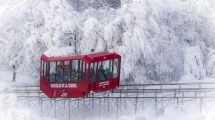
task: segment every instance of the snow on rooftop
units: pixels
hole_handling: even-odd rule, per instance
[[[73,46],[68,46],[70,47],[60,47],[62,48],[53,47],[44,52],[45,55],[49,57],[65,56],[71,55],[75,55],[75,51],[74,53],[75,50]]]

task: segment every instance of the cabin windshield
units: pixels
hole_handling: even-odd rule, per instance
[[[90,73],[91,83],[93,83],[97,81],[104,81],[110,79],[111,79],[112,75],[112,69],[113,71],[112,66],[112,60],[107,60],[99,62],[91,63]]]
[[[99,62],[98,65],[98,79],[99,81],[103,81],[107,80],[111,78],[112,70],[112,61],[111,60],[107,60],[105,61]]]

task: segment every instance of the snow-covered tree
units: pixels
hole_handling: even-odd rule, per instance
[[[93,52],[108,51],[113,51],[119,53],[122,57],[122,80],[129,79],[142,83],[153,80],[160,82],[176,81],[181,79],[181,77],[190,75],[194,78],[200,79],[206,76],[214,75],[214,68],[212,67],[214,63],[213,57],[210,57],[214,50],[215,44],[214,38],[215,16],[212,12],[215,10],[211,1],[209,0],[204,1],[188,0],[183,1],[179,0],[121,0],[119,4],[118,1],[110,0],[104,2],[97,0],[84,1],[70,0],[49,0],[45,1],[37,0],[10,1],[11,5],[7,3],[0,13],[1,17],[0,28],[0,50],[5,52],[0,53],[1,60],[0,61],[2,69],[10,69],[11,65],[15,64],[20,72],[28,73],[34,76],[38,77],[39,71],[39,62],[41,54],[45,51],[53,47],[57,48],[62,47],[73,46],[75,54],[84,54]],[[191,51],[196,51],[193,56]],[[78,4],[71,4],[74,2]],[[111,6],[116,5],[116,7]]]

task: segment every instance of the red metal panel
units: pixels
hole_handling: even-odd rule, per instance
[[[84,94],[88,94],[89,93],[89,89],[88,84],[86,84],[83,80],[80,82],[75,83],[73,82],[66,82],[58,83],[60,82],[56,83],[58,82],[52,83],[48,83],[42,78],[40,78],[40,87],[41,91],[43,91],[48,97],[53,98],[79,98],[84,96]]]
[[[100,82],[95,82],[93,86],[95,87],[95,89],[91,91],[96,92],[101,92],[108,91],[112,90],[116,88],[116,86],[115,81],[117,80],[112,79],[108,80]]]

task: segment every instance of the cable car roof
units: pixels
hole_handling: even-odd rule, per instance
[[[43,54],[41,57],[43,60],[48,61],[66,61],[74,59],[74,60],[77,59],[83,59],[83,56],[85,55],[73,56],[66,56],[52,57],[47,57],[47,56]]]
[[[83,58],[91,62],[95,62],[107,60],[113,59],[117,57],[119,57],[121,56],[116,53],[102,52],[100,53],[96,53],[83,56],[85,57]]]
[[[48,61],[63,61],[79,59],[83,59],[89,62],[95,62],[107,60],[113,59],[117,57],[118,58],[121,56],[116,53],[102,52],[100,53],[96,53],[85,55],[70,56],[66,56],[52,57],[47,57],[47,56],[43,54],[41,57],[43,60]]]

